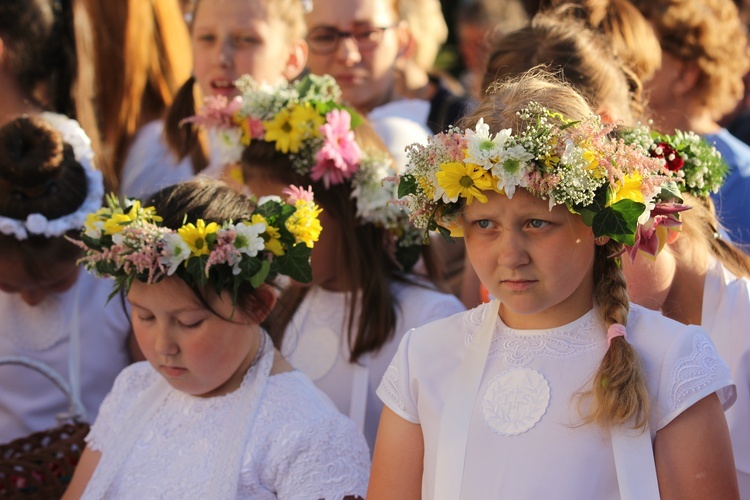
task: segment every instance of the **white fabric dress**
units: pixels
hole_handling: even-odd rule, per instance
[[[368,115],[368,119],[378,135],[387,147],[394,159],[394,168],[398,171],[402,171],[408,163],[405,149],[409,144],[416,143],[426,144],[427,139],[432,133],[427,124],[431,102],[419,99],[403,99],[390,102],[382,106],[373,109]]]
[[[370,463],[365,441],[351,422],[338,412],[304,375],[296,371],[279,374],[258,380],[259,364],[269,370],[273,355],[271,350],[270,359],[265,356],[247,372],[240,388],[226,395],[209,398],[194,397],[174,389],[146,362],[136,363],[123,371],[103,405],[99,417],[87,438],[88,446],[102,452],[102,458],[82,498],[118,498],[179,499],[230,498],[261,500],[280,499],[315,499],[340,500],[348,495],[365,497]],[[110,471],[104,461],[109,455],[122,457]],[[226,481],[216,479],[227,472],[238,474]],[[236,492],[220,491],[230,485]],[[124,421],[125,415],[136,416],[131,421]],[[113,476],[111,483],[105,479],[109,473]]]
[[[707,272],[704,288],[702,314],[702,327],[706,330],[716,346],[719,353],[729,366],[734,380],[737,386],[737,401],[726,413],[734,452],[734,456],[742,500],[750,500],[750,329],[750,281],[746,279],[738,279],[715,260],[713,267]]]
[[[127,339],[130,329],[127,313],[117,295],[107,304],[107,299],[112,289],[112,280],[99,279],[81,270],[75,285],[63,293],[50,295],[38,306],[29,306],[17,295],[0,291],[0,356],[24,356],[44,363],[59,373],[65,380],[69,381],[69,354],[73,307],[76,293],[80,294],[78,298],[79,310],[80,368],[82,401],[88,413],[89,421],[95,420],[100,404],[111,388],[116,376],[129,362]],[[8,365],[0,367],[0,443],[57,425],[56,415],[68,412],[69,405],[65,395],[44,376],[24,366]]]
[[[191,162],[189,157],[178,163],[175,157],[169,150],[164,137],[164,124],[162,120],[155,120],[142,126],[138,131],[128,151],[122,169],[120,183],[120,193],[126,197],[142,198],[155,192],[162,188],[190,179],[194,176]]]
[[[581,425],[575,395],[579,390],[588,388],[606,350],[606,330],[596,311],[592,310],[579,319],[562,327],[546,330],[513,330],[497,321],[469,428],[461,498],[558,499],[620,499],[610,433],[594,425]],[[407,421],[421,425],[425,446],[424,471],[422,486],[422,498],[433,498],[438,437],[446,396],[446,391],[488,306],[483,306],[407,333],[378,390],[378,394],[389,408]],[[707,395],[717,392],[725,408],[733,402],[735,394],[729,371],[705,333],[698,327],[687,327],[633,304],[628,322],[628,339],[640,354],[647,376],[650,393],[654,396],[649,423],[652,436],[687,408]]]
[[[402,336],[408,330],[464,310],[463,306],[455,296],[419,286],[394,283],[391,288],[397,303],[397,319],[394,337],[377,352],[366,355],[359,365],[350,364],[347,328],[348,302],[346,293],[328,291],[318,287],[311,288],[286,329],[282,352],[293,365],[311,378],[317,387],[329,396],[340,411],[358,421],[357,415],[364,413],[363,431],[372,451],[382,409],[382,403],[375,393],[378,385],[397,349]],[[365,376],[363,385],[366,389],[359,394],[356,380]]]

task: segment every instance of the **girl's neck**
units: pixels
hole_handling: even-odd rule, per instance
[[[666,299],[662,307],[662,312],[665,316],[684,324],[700,325],[702,321],[703,296],[705,284],[705,279],[709,264],[709,259],[705,252],[695,251],[683,256],[678,260],[673,281]]]
[[[0,73],[0,125],[5,124],[17,116],[25,114],[35,114],[42,111],[37,105],[30,101],[27,94],[21,91],[15,81],[11,79],[8,75]]]
[[[688,106],[688,110],[679,109],[671,110],[658,117],[657,124],[663,132],[671,134],[676,130],[691,131],[701,135],[705,134],[716,133],[722,128],[713,118],[709,109],[704,107]]]

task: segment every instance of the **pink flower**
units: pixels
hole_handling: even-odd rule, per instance
[[[638,227],[635,237],[635,241],[633,246],[626,250],[631,260],[634,261],[639,250],[640,251],[655,258],[666,242],[666,235],[668,230],[672,228],[678,227],[681,223],[675,214],[692,208],[683,204],[669,203],[658,203],[651,212],[651,218],[644,224]]]
[[[299,200],[307,201],[308,202],[313,202],[314,196],[311,186],[308,186],[307,190],[298,186],[290,185],[290,186],[282,190],[283,194],[287,195],[287,202],[290,204],[295,204]]]
[[[204,104],[198,115],[184,119],[181,123],[193,123],[207,127],[226,128],[232,128],[236,127],[234,120],[235,113],[240,110],[242,106],[242,98],[238,96],[231,101],[227,101],[226,96],[208,96],[204,98]]]
[[[316,181],[322,179],[326,187],[341,183],[348,179],[357,171],[362,154],[361,150],[355,140],[351,127],[351,115],[345,110],[334,109],[326,115],[326,123],[320,129],[324,139],[324,143],[321,149],[316,154],[316,165],[312,167],[310,174],[312,179]]]

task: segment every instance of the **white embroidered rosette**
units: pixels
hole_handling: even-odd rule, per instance
[[[77,122],[63,115],[44,111],[40,116],[56,129],[61,135],[63,141],[72,146],[76,160],[83,166],[87,179],[87,195],[82,205],[74,212],[52,220],[47,219],[44,215],[37,213],[29,214],[25,220],[16,219],[0,216],[0,233],[13,236],[19,240],[25,240],[31,235],[40,235],[48,238],[60,236],[71,230],[82,227],[88,214],[96,211],[101,207],[104,190],[102,173],[94,168],[93,163],[94,154],[91,145],[91,141]]]

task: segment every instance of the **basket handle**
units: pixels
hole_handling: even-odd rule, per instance
[[[9,364],[26,366],[42,374],[55,384],[66,396],[69,402],[69,413],[57,416],[59,423],[70,419],[79,420],[86,418],[86,411],[79,398],[74,395],[70,385],[59,373],[44,363],[33,359],[22,356],[0,356],[0,365],[7,365]]]

